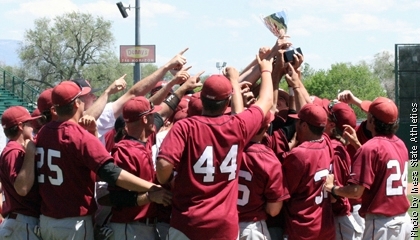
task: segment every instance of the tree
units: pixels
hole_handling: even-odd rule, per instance
[[[383,52],[375,54],[374,56],[374,60],[372,61],[371,68],[373,72],[373,74],[379,78],[382,86],[386,89],[387,97],[395,101],[395,86],[394,63],[394,56],[390,52],[384,51]]]
[[[23,45],[18,51],[24,67],[27,71],[27,77],[54,84],[63,80],[74,78],[88,66],[94,64],[98,65],[105,64],[101,56],[112,51],[111,47],[113,43],[114,38],[111,32],[111,22],[105,20],[101,17],[95,17],[90,14],[76,12],[72,12],[57,17],[52,20],[47,18],[42,18],[35,20],[35,28],[25,32]]]
[[[304,83],[310,95],[314,95],[321,98],[336,99],[339,92],[347,89],[352,91],[354,95],[363,100],[372,100],[379,96],[385,96],[386,94],[384,89],[381,85],[378,77],[371,72],[367,64],[361,63],[357,65],[353,65],[349,63],[338,63],[332,65],[330,70],[321,70],[317,71],[311,76],[307,76]],[[354,109],[358,118],[365,118],[366,114],[362,112],[359,108],[353,106]]]

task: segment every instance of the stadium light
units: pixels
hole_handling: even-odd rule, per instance
[[[126,10],[127,9],[131,10],[130,9],[130,4],[129,7],[124,7],[122,3],[123,2],[119,2],[115,5],[117,5],[120,12],[123,18],[127,18],[128,16],[128,14]]]

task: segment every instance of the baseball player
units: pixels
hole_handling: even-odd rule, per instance
[[[189,78],[189,74],[185,71],[176,76],[182,76],[189,79],[172,95],[172,94],[160,105],[155,106],[144,97],[136,97],[128,101],[123,108],[123,117],[126,123],[126,127],[127,135],[113,148],[112,153],[116,164],[127,171],[148,181],[153,182],[155,178],[155,170],[152,155],[152,146],[156,137],[156,133],[162,126],[165,119],[171,115],[178,104],[182,95],[187,91],[201,85],[201,83],[197,83],[197,77]],[[170,204],[170,193],[164,190],[160,191],[149,192],[143,196],[143,201],[137,201],[137,206],[131,207],[113,208],[110,226],[113,230],[115,239],[122,237],[127,238],[155,239],[155,231],[154,226],[157,222],[157,205],[148,203],[152,202],[163,202],[165,206]],[[113,189],[110,194],[120,194],[122,189]],[[154,198],[159,198],[159,200],[155,201]]]
[[[323,134],[324,128],[327,123],[327,115],[323,107],[311,103],[307,103],[296,115],[289,115],[290,117],[298,119],[296,125],[297,139],[300,144],[288,153],[283,163],[283,173],[286,180],[290,198],[285,205],[286,232],[289,240],[298,239],[335,239],[334,220],[332,210],[331,202],[323,188],[325,179],[328,175],[332,159],[332,152],[331,143],[329,137]]]
[[[270,125],[270,122],[274,119],[274,115],[269,111],[264,120],[263,125],[257,134],[245,148],[243,154],[243,161],[240,168],[239,175],[239,197],[237,202],[239,215],[240,239],[271,239],[266,223],[267,214],[274,217],[278,215],[283,205],[283,201],[290,197],[283,181],[282,165],[275,156],[272,150],[259,142]]]
[[[33,159],[25,157],[25,151],[27,155],[33,155],[35,151],[35,147],[33,143],[28,141],[32,138],[32,132],[31,121],[40,117],[32,117],[26,108],[19,106],[14,106],[7,109],[1,117],[1,121],[5,135],[10,140],[2,152],[0,158],[0,180],[2,184],[3,192],[3,203],[1,215],[5,218],[0,227],[0,239],[38,239],[34,232],[34,228],[38,225],[39,221],[40,207],[40,198],[36,183],[34,186],[35,174],[35,169]]]
[[[36,145],[39,192],[42,198],[41,207],[40,225],[42,238],[47,239],[93,239],[93,232],[92,215],[96,209],[94,197],[95,172],[102,179],[112,186],[119,186],[132,191],[145,192],[153,188],[160,188],[154,184],[134,176],[114,165],[112,158],[97,138],[88,132],[79,125],[79,120],[82,116],[84,111],[84,103],[78,98],[89,93],[91,88],[84,88],[71,81],[64,81],[55,87],[52,92],[52,102],[57,113],[58,119],[47,124],[39,131]]]
[[[242,152],[245,146],[261,127],[265,115],[273,105],[273,88],[271,78],[272,60],[259,60],[262,79],[262,85],[258,101],[248,109],[236,115],[222,115],[228,106],[232,91],[232,86],[228,79],[222,75],[212,75],[204,82],[200,97],[203,105],[202,115],[184,119],[176,122],[164,140],[157,161],[157,176],[160,183],[169,182],[174,170],[178,173],[174,178],[171,226],[168,236],[169,239],[236,239],[239,233],[237,208],[238,190],[238,167],[242,161]],[[234,68],[227,68],[227,76],[232,79],[239,79],[239,73]]]
[[[345,103],[336,101],[330,101],[327,99],[323,99],[323,105],[328,115],[328,121],[324,132],[331,138],[331,141],[334,152],[332,164],[333,163],[332,173],[336,176],[336,184],[341,186],[345,185],[350,176],[351,160],[344,144],[346,144],[346,140],[342,138],[345,126],[356,127],[356,115],[349,105]],[[356,221],[351,212],[351,206],[348,198],[337,198],[333,204],[333,209],[335,221],[336,239],[341,240],[347,239],[350,240],[357,240],[361,239],[363,231],[361,226]]]
[[[325,185],[326,190],[330,192],[334,195],[352,198],[362,198],[362,203],[359,213],[365,220],[365,229],[362,239],[411,239],[410,235],[412,228],[411,220],[407,212],[410,206],[407,193],[408,151],[404,143],[395,135],[398,125],[398,109],[392,100],[384,97],[378,97],[372,103],[364,102],[361,107],[368,111],[367,127],[374,137],[368,141],[356,152],[355,159],[352,165],[351,176],[347,186],[341,187],[334,184],[334,175],[329,176]]]

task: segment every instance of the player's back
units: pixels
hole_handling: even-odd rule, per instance
[[[36,158],[37,162],[39,189],[42,198],[41,209],[41,214],[55,218],[60,218],[89,215],[97,208],[93,197],[94,189],[94,171],[96,172],[103,162],[111,158],[109,154],[99,140],[75,123],[67,121],[65,122],[51,122],[44,126],[38,134],[37,143],[37,154]]]
[[[355,176],[361,183],[369,185],[369,191],[364,191],[362,198],[362,207],[359,211],[362,217],[367,213],[379,214],[387,216],[393,216],[404,213],[408,210],[410,204],[407,197],[407,188],[408,156],[408,151],[403,141],[394,135],[392,137],[376,136],[364,144],[355,155],[355,162],[353,166],[352,172],[359,172],[364,176]],[[365,169],[364,171],[360,171],[360,168]]]
[[[238,192],[237,178],[238,168],[241,162],[241,154],[245,145],[261,126],[263,114],[258,107],[252,107],[242,113],[234,116],[226,115],[215,117],[197,116],[181,120],[174,125],[164,140],[158,158],[162,157],[173,164],[177,173],[173,191],[173,210],[171,225],[193,239],[202,236],[238,236],[238,216],[236,207]]]

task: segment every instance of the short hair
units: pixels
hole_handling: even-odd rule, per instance
[[[14,125],[14,126],[4,129],[4,133],[5,135],[8,139],[12,139],[18,136],[19,132],[19,128],[18,125]]]
[[[346,145],[347,141],[342,137],[343,133],[343,131],[341,131],[336,125],[336,127],[332,129],[332,134],[331,139],[335,139],[339,141],[345,145]]]
[[[49,109],[46,110],[41,113],[42,119],[41,121],[42,123],[43,126],[44,124],[49,122],[53,119],[52,118],[51,110]]]
[[[82,101],[78,98],[75,99],[75,100],[67,104],[60,106],[55,106],[55,109],[58,116],[72,116],[73,114],[73,105],[75,101]]]
[[[394,123],[388,124],[383,122],[371,115],[372,119],[373,117],[374,128],[377,135],[386,135],[384,136],[394,135],[397,131],[399,126],[398,121]]]
[[[325,129],[325,127],[320,127],[314,126],[306,122],[310,131],[315,135],[320,136],[322,136]]]
[[[229,102],[230,100],[230,98],[229,98],[222,100],[214,100],[208,99],[204,97],[201,97],[202,105],[203,105],[203,109],[212,113],[219,113],[223,111]]]

